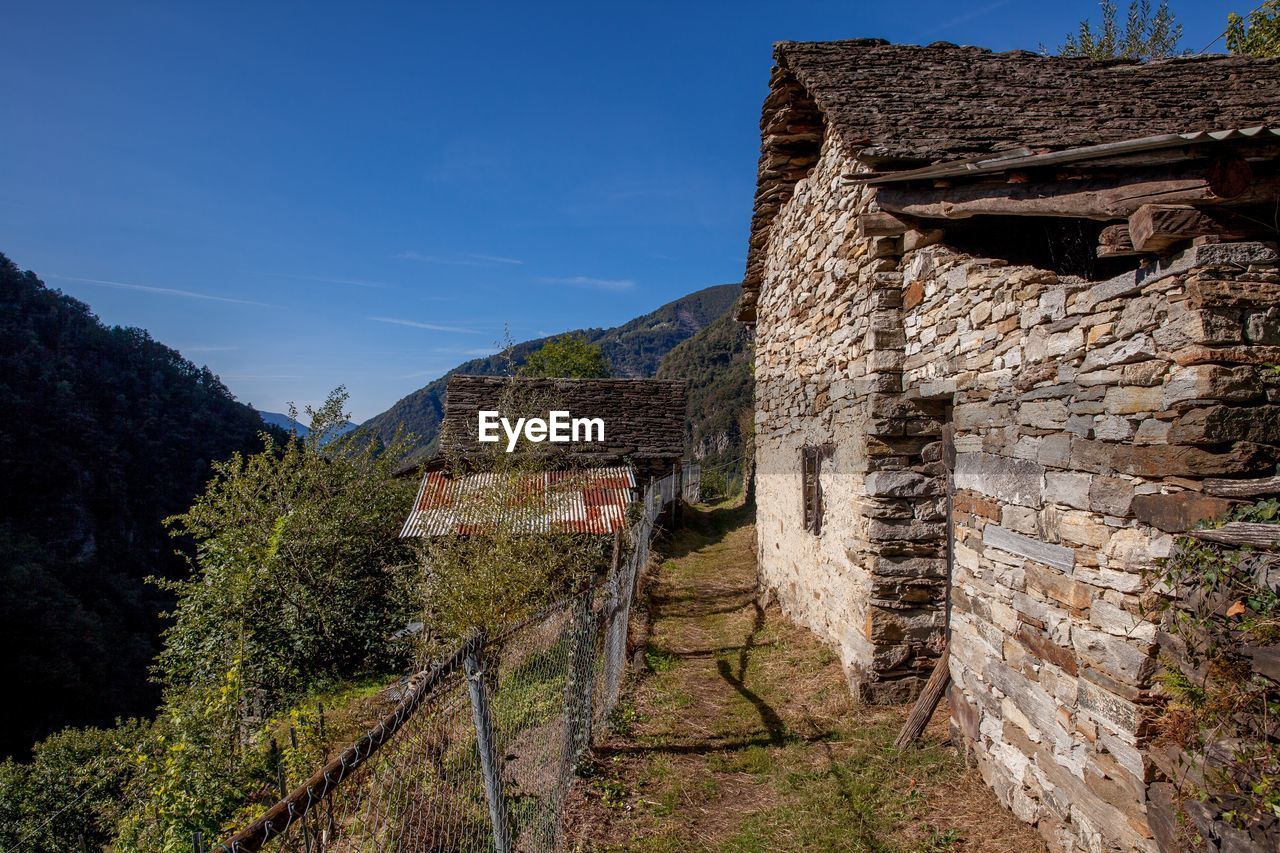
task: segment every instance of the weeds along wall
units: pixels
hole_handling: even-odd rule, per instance
[[[1162,776],[1151,755],[1147,716],[1156,664],[1155,625],[1146,620],[1147,571],[1172,550],[1174,535],[1230,506],[1201,490],[1204,478],[1265,475],[1280,461],[1280,390],[1262,366],[1280,361],[1280,275],[1275,248],[1255,242],[1200,245],[1139,271],[1097,283],[959,253],[943,245],[938,231],[876,236],[860,226],[860,215],[875,211],[870,191],[841,177],[860,168],[828,134],[819,161],[772,220],[761,277],[756,329],[758,525],[761,580],[791,616],[838,646],[853,689],[868,701],[903,701],[915,696],[950,632],[953,729],[1001,800],[1059,850],[1156,850],[1147,789]],[[952,518],[948,526],[946,433],[954,450]],[[949,597],[947,542],[954,551]]]

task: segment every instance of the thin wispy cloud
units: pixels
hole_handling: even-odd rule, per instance
[[[242,381],[261,380],[296,380],[305,378],[304,376],[292,374],[238,374],[230,373],[228,374],[222,374],[220,378],[224,380]]]
[[[388,282],[360,279],[339,278],[286,273],[265,272],[260,274],[272,277],[304,281],[309,281],[380,289],[397,288],[398,285]]]
[[[630,279],[607,279],[584,276],[573,276],[571,277],[543,277],[538,280],[543,283],[564,285],[581,288],[613,292],[629,290],[635,286],[635,281]]]
[[[201,353],[239,351],[239,346],[186,346],[184,347],[179,347],[179,351],[183,353]]]
[[[524,260],[500,256],[481,254],[465,254],[464,257],[473,259],[477,261],[496,264],[513,265],[522,265],[526,262]]]
[[[924,35],[932,35],[950,29],[997,10],[1009,4],[1014,0],[995,0],[995,2],[989,3],[950,19],[926,31]]]
[[[370,317],[366,318],[372,321],[421,329],[433,331],[466,334],[482,334],[482,332],[472,329],[461,327],[427,323],[400,318],[382,317]]]
[[[263,307],[283,307],[257,301],[226,297],[186,290],[151,286],[114,281],[48,274],[44,277],[65,281],[69,281],[123,290],[186,298]]]
[[[524,265],[523,260],[503,256],[469,253],[462,253],[451,256],[429,255],[412,250],[408,250],[393,256],[397,259],[433,264],[463,266]]]

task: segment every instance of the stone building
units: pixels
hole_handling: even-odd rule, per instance
[[[870,702],[911,700],[949,643],[952,726],[1001,800],[1058,849],[1152,850],[1169,843],[1170,815],[1151,803],[1152,786],[1167,771],[1151,749],[1144,711],[1156,666],[1156,626],[1146,619],[1144,572],[1170,551],[1175,534],[1229,506],[1205,481],[1270,474],[1280,459],[1280,387],[1263,366],[1280,362],[1280,271],[1275,245],[1279,182],[1280,62],[1202,56],[1150,63],[1096,62],[938,44],[922,47],[860,41],[779,45],[761,121],[762,150],[740,319],[755,326],[759,576],[788,614],[837,646],[855,692]]]
[[[567,411],[574,418],[599,419],[603,424],[603,439],[556,445],[535,445],[542,451],[557,455],[564,465],[593,467],[627,465],[635,470],[638,486],[671,473],[684,456],[687,413],[687,386],[683,381],[648,379],[557,379],[455,375],[448,380],[441,436],[442,459],[452,456],[466,458],[503,450],[492,444],[481,444],[477,439],[478,413],[482,410],[501,411],[504,416],[531,415],[545,418],[552,409]]]

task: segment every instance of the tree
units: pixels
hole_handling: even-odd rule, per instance
[[[338,388],[319,412],[311,412],[312,432],[304,439],[290,439],[281,447],[268,438],[264,451],[213,464],[214,477],[189,510],[169,520],[173,533],[197,542],[191,579],[163,582],[177,599],[154,672],[163,689],[164,703],[147,739],[137,750],[134,794],[114,845],[121,850],[189,850],[193,830],[216,836],[252,791],[272,780],[261,720],[282,712],[310,690],[401,670],[415,650],[392,638],[420,613],[418,572],[407,545],[397,535],[416,488],[413,480],[394,477],[407,445],[400,439],[385,447],[356,438],[324,443],[333,426],[344,423],[345,390]]]
[[[1182,27],[1168,7],[1168,0],[1161,0],[1153,14],[1150,0],[1132,0],[1123,29],[1117,22],[1117,8],[1115,0],[1101,0],[1102,20],[1097,31],[1087,19],[1080,22],[1078,33],[1068,35],[1065,43],[1057,50],[1060,56],[1086,58],[1098,60],[1119,59],[1151,60],[1168,57],[1175,52],[1182,35]]]
[[[1226,42],[1229,51],[1234,54],[1262,57],[1280,57],[1280,0],[1266,0],[1263,4],[1248,14],[1247,19],[1234,12],[1229,14]]]
[[[150,715],[161,697],[147,677],[163,624],[156,614],[174,603],[165,592],[144,582],[147,575],[184,578],[188,569],[165,530],[162,519],[188,507],[210,477],[212,462],[262,447],[259,432],[269,431],[253,408],[238,402],[218,378],[139,329],[104,326],[85,304],[53,290],[0,254],[0,489],[0,589],[0,683],[23,685],[23,701],[11,704],[0,732],[0,755],[26,756],[34,742],[65,725],[108,725],[118,716]],[[189,551],[189,542],[178,541],[178,550]]]
[[[590,343],[583,335],[570,333],[548,341],[539,349],[530,354],[518,373],[523,376],[546,378],[608,378],[612,372],[600,346]]]

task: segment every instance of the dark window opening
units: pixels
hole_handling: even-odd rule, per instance
[[[1142,259],[1139,255],[1099,259],[1096,254],[1101,231],[1109,223],[1090,220],[1050,217],[980,216],[947,222],[944,242],[956,250],[975,257],[998,258],[1016,265],[1027,265],[1089,280],[1102,280],[1139,267]]]
[[[824,452],[822,447],[807,446],[801,449],[801,472],[803,521],[805,529],[813,535],[817,535],[821,533],[823,510],[821,484],[820,480],[821,464]]]

